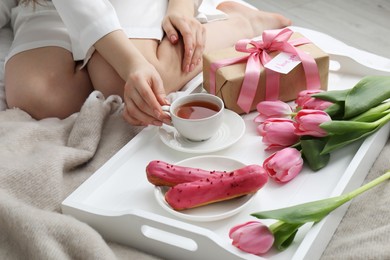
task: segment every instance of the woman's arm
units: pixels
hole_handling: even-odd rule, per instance
[[[80,44],[83,50],[83,57],[90,51],[93,45],[102,56],[117,72],[125,82],[123,97],[124,97],[125,107],[124,116],[129,123],[137,125],[145,125],[150,124],[161,125],[161,121],[170,119],[161,109],[161,104],[166,104],[165,98],[165,94],[160,76],[152,65],[148,63],[138,50],[132,45],[122,30],[114,9],[109,0],[85,0],[81,1],[77,0],[52,0],[59,14],[67,27],[73,44]]]
[[[95,48],[117,72],[125,82],[123,97],[126,105],[124,112],[125,119],[130,123],[136,125],[145,125],[149,124],[160,125],[162,121],[169,122],[169,116],[162,112],[161,105],[166,104],[165,93],[160,76],[156,70],[132,44],[122,30],[117,30],[105,36],[96,42]]]
[[[114,8],[108,0],[61,0],[52,0],[55,7],[66,26],[73,44],[80,45],[83,53],[74,55],[82,57],[85,57],[86,55],[97,41],[104,36],[113,31],[121,29],[121,25],[120,24]]]
[[[185,72],[189,72],[193,70],[195,66],[199,64],[201,61],[206,39],[206,34],[205,29],[198,20],[196,20],[194,16],[195,12],[195,8],[197,8],[200,1],[196,0],[169,0],[166,16],[163,21],[163,28],[168,38],[172,44],[177,44],[180,37],[183,39],[185,53],[184,53],[182,70]]]

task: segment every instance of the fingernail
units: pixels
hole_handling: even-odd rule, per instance
[[[190,66],[188,65],[186,65],[185,70],[185,72],[189,72],[189,70]]]
[[[177,37],[175,35],[171,35],[170,38],[171,42],[176,42],[177,41]]]

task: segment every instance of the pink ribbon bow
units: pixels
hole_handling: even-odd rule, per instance
[[[260,77],[261,68],[273,58],[268,53],[275,51],[285,52],[297,55],[302,63],[306,79],[307,90],[320,89],[320,79],[317,66],[313,57],[301,50],[294,47],[311,42],[305,38],[294,39],[289,41],[289,39],[293,33],[289,28],[275,30],[267,30],[262,33],[262,40],[257,41],[255,40],[244,39],[237,42],[235,46],[237,51],[250,53],[249,55],[242,57],[224,59],[211,64],[210,73],[210,93],[216,95],[216,72],[219,68],[233,64],[247,61],[244,79],[237,102],[238,105],[248,114],[253,102]],[[265,67],[266,77],[266,89],[265,100],[277,100],[279,96],[279,73]]]

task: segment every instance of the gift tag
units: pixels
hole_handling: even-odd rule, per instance
[[[298,55],[290,53],[284,52],[282,52],[277,55],[270,61],[266,64],[263,66],[265,67],[272,70],[280,73],[287,74],[301,62],[299,59]]]

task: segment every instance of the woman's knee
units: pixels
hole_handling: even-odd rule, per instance
[[[18,108],[30,114],[34,119],[41,119],[51,117],[57,117],[62,119],[67,117],[74,113],[79,111],[83,103],[88,95],[82,91],[73,95],[67,92],[67,88],[71,88],[68,84],[64,85],[59,85],[58,82],[50,82],[50,80],[43,80],[38,84],[31,84],[31,82],[25,82],[25,84],[15,83],[6,83],[6,100],[9,108]],[[70,93],[72,90],[68,89]]]
[[[71,54],[67,51],[61,48],[55,47],[47,47],[30,50],[16,55],[7,61],[5,68],[5,84],[6,100],[9,108],[17,107],[27,112],[35,118],[39,119],[49,117],[55,117],[64,118],[75,112],[79,111],[81,106],[92,90],[92,87],[86,69],[80,70],[76,68],[76,64],[73,60]]]
[[[57,77],[55,73],[48,72],[44,74],[36,75],[23,75],[10,70],[6,65],[5,87],[6,99],[9,108],[19,108],[30,114],[33,118],[40,119],[51,117],[65,118],[74,113],[79,111],[83,103],[88,96],[92,89],[86,74],[80,76],[78,72],[73,75]]]

